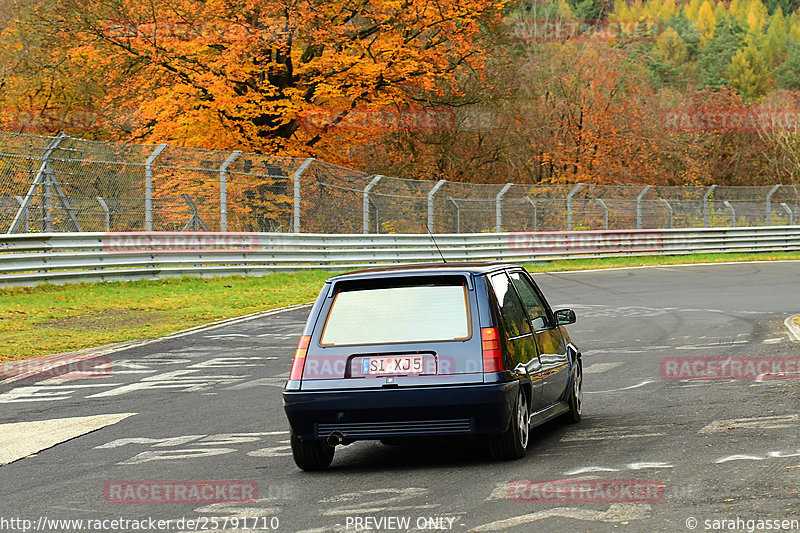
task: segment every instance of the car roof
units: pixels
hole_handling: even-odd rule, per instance
[[[424,263],[397,265],[359,270],[342,274],[332,277],[328,281],[335,282],[352,279],[362,279],[399,276],[406,275],[420,275],[467,274],[480,275],[500,270],[514,268],[522,268],[521,265],[505,262],[450,262],[446,263]]]

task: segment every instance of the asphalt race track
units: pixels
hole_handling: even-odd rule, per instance
[[[363,443],[338,448],[330,471],[305,474],[293,464],[280,394],[309,307],[274,313],[112,353],[110,375],[101,379],[21,380],[0,383],[0,464],[0,509],[0,531],[136,531],[146,518],[173,531],[248,531],[273,529],[286,532],[391,531],[730,531],[722,521],[746,520],[800,520],[800,382],[785,375],[747,374],[747,364],[767,356],[780,363],[800,361],[800,344],[783,324],[786,318],[800,312],[800,262],[778,262],[617,270],[534,275],[554,308],[573,307],[579,319],[569,330],[584,354],[584,418],[577,426],[553,422],[535,430],[526,459],[510,462],[491,462],[481,445],[460,441],[413,447]],[[164,503],[165,495],[147,485],[146,503],[132,503],[134,481],[202,482],[219,489],[219,481],[230,481],[222,495],[196,503]],[[722,355],[743,364],[738,379],[678,379],[668,371]],[[235,500],[241,489],[258,489],[255,502],[215,504],[213,498]],[[82,526],[56,520],[84,520]],[[562,485],[535,483],[560,479]]]

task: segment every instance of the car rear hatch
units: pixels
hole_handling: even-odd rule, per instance
[[[330,286],[310,335],[303,338],[307,345],[300,390],[325,390],[436,386],[483,382],[481,333],[474,280],[470,274],[424,275],[403,274],[377,278],[340,280]]]

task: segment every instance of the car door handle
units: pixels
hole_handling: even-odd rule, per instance
[[[513,373],[517,375],[529,376],[529,373],[527,367],[522,363],[520,363],[514,368]]]

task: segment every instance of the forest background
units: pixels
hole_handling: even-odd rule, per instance
[[[331,0],[3,0],[0,4],[0,130],[47,134],[62,132],[87,139],[138,142],[316,158],[365,171],[400,177],[484,183],[572,183],[682,185],[754,185],[797,183],[800,172],[800,0],[595,1],[522,2],[505,0]]]

